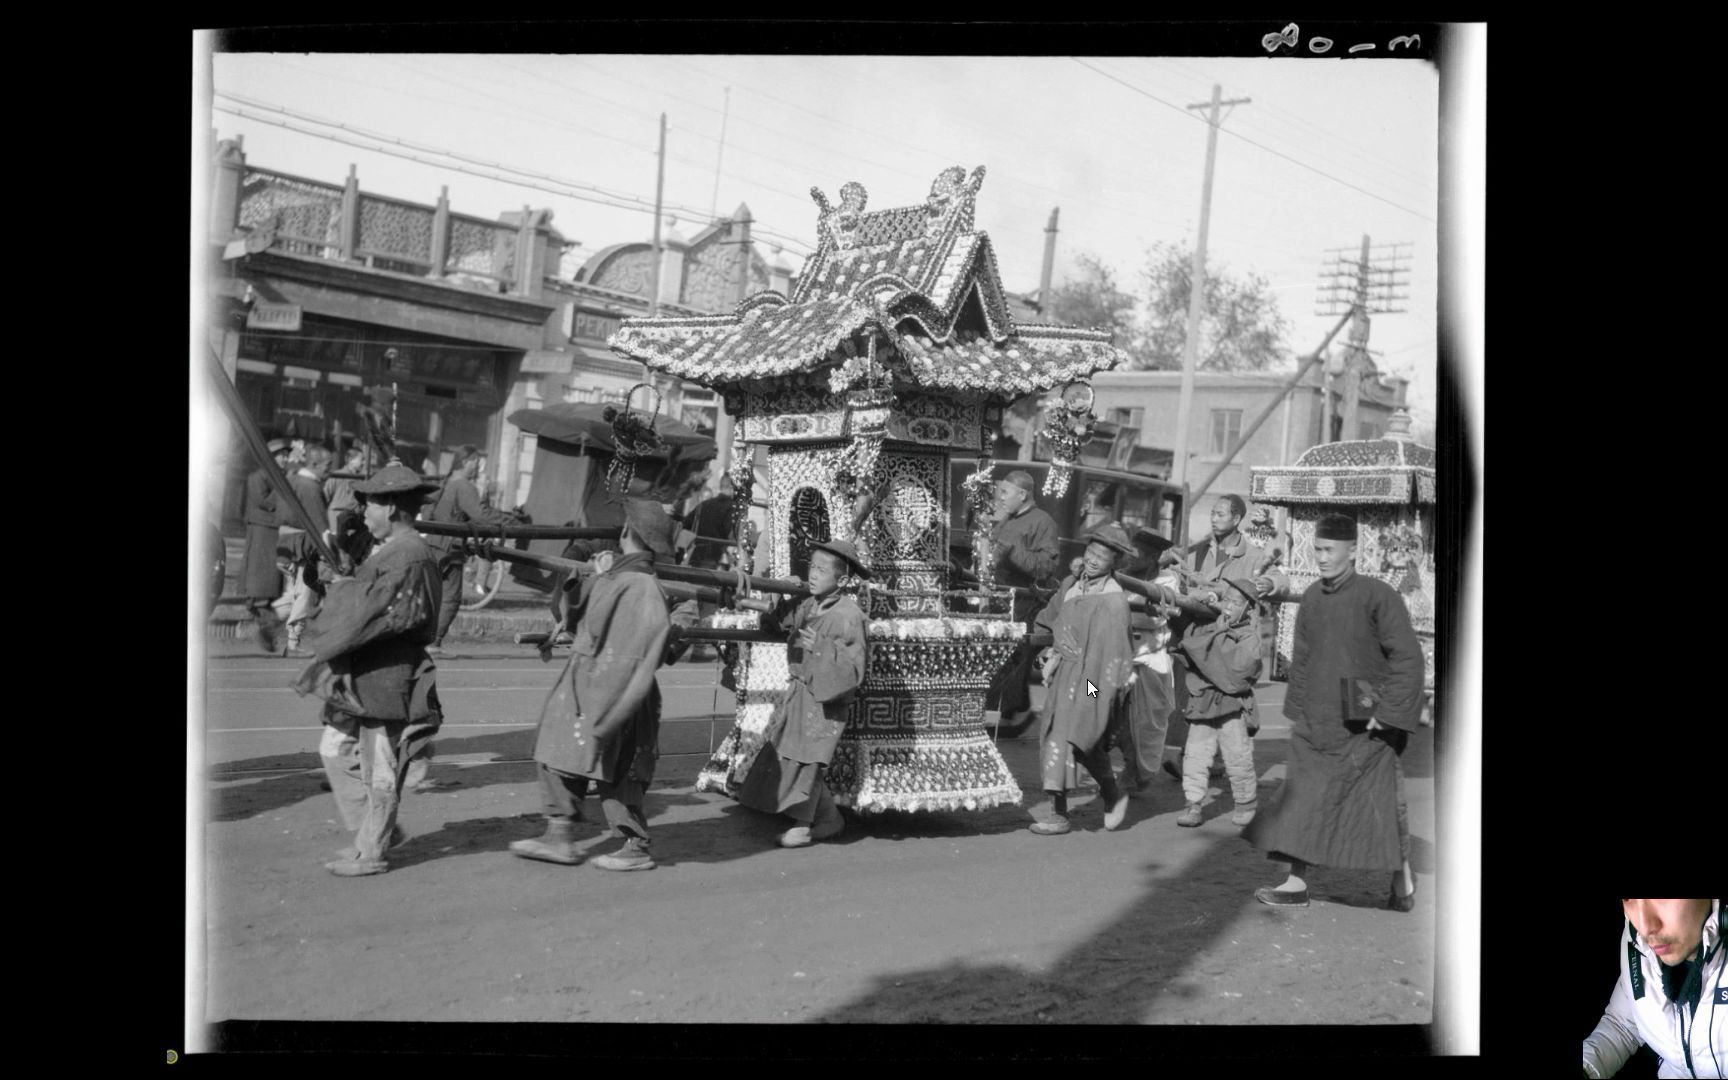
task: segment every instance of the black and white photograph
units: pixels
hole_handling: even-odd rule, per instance
[[[168,1059],[271,1054],[485,1052],[727,1059],[888,1054],[885,1037],[987,1059],[1319,1056],[1409,1062],[1482,1053],[1480,674],[1481,295],[1486,24],[1282,20],[979,29],[789,25],[599,25],[201,31],[193,36],[186,1024]],[[1617,1033],[1594,1057],[1604,1077],[1634,1050]]]

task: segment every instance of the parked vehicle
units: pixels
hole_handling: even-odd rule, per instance
[[[1119,521],[1130,534],[1144,526],[1173,539],[1183,520],[1186,494],[1181,485],[1125,471],[1082,465],[1073,468],[1066,491],[1057,497],[1042,494],[1051,463],[1040,461],[997,461],[994,474],[998,479],[1017,469],[1030,473],[1038,485],[1037,505],[1055,520],[1061,544],[1060,578],[1071,561],[1083,553],[1087,543],[1082,538],[1091,528],[1111,520]],[[951,498],[950,551],[957,565],[970,568],[973,524],[967,499]],[[961,484],[973,471],[972,463],[958,459],[951,464],[950,491],[962,491]]]

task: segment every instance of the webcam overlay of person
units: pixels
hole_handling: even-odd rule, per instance
[[[1576,986],[1580,1033],[1583,1038],[1583,1075],[1587,1077],[1725,1077],[1728,1066],[1728,979],[1725,975],[1724,932],[1728,919],[1719,899],[1623,899],[1618,914],[1604,900],[1600,919],[1591,919],[1593,944],[1584,944],[1590,959]]]

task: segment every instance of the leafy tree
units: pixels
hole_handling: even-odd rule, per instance
[[[1281,313],[1267,279],[1255,273],[1238,276],[1208,261],[1205,277],[1205,305],[1201,325],[1197,367],[1201,370],[1226,371],[1258,371],[1274,365],[1286,355],[1285,338],[1291,327]],[[1179,370],[1181,366],[1191,292],[1192,253],[1172,243],[1158,242],[1148,251],[1148,261],[1142,275],[1146,292],[1141,338],[1141,355],[1131,357],[1131,366]]]
[[[1053,288],[1045,306],[1045,318],[1057,324],[1110,330],[1116,334],[1116,346],[1132,351],[1138,344],[1140,332],[1137,310],[1141,302],[1139,298],[1120,289],[1116,283],[1114,271],[1090,253],[1081,253],[1076,260],[1076,269],[1062,284]]]

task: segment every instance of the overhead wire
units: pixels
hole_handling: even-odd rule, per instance
[[[1424,220],[1437,223],[1433,217],[1398,203],[1284,153],[1249,138],[1220,125],[1219,130],[1223,133],[1372,198]],[[1199,123],[1209,123],[1205,119],[1182,107],[1165,100],[1111,73],[1078,58],[1072,58],[1074,62],[1153,101],[1189,116]]]
[[[487,168],[594,193],[602,198],[587,198],[583,200],[618,209],[629,209],[653,213],[653,204],[640,197],[510,165],[476,158],[457,152],[350,125],[226,92],[218,92],[218,96],[240,102],[249,108],[270,110],[315,124],[332,127],[365,137]],[[814,250],[808,242],[753,223],[753,230],[793,246]],[[301,133],[380,152],[389,152],[383,149],[280,123],[276,125]],[[504,180],[498,176],[473,172],[412,155],[396,153],[392,155],[493,180]],[[272,122],[267,119],[218,105],[218,110],[259,122]],[[582,196],[529,184],[517,184],[525,188],[578,198]],[[665,204],[665,208],[695,214],[693,209],[677,204]]]

